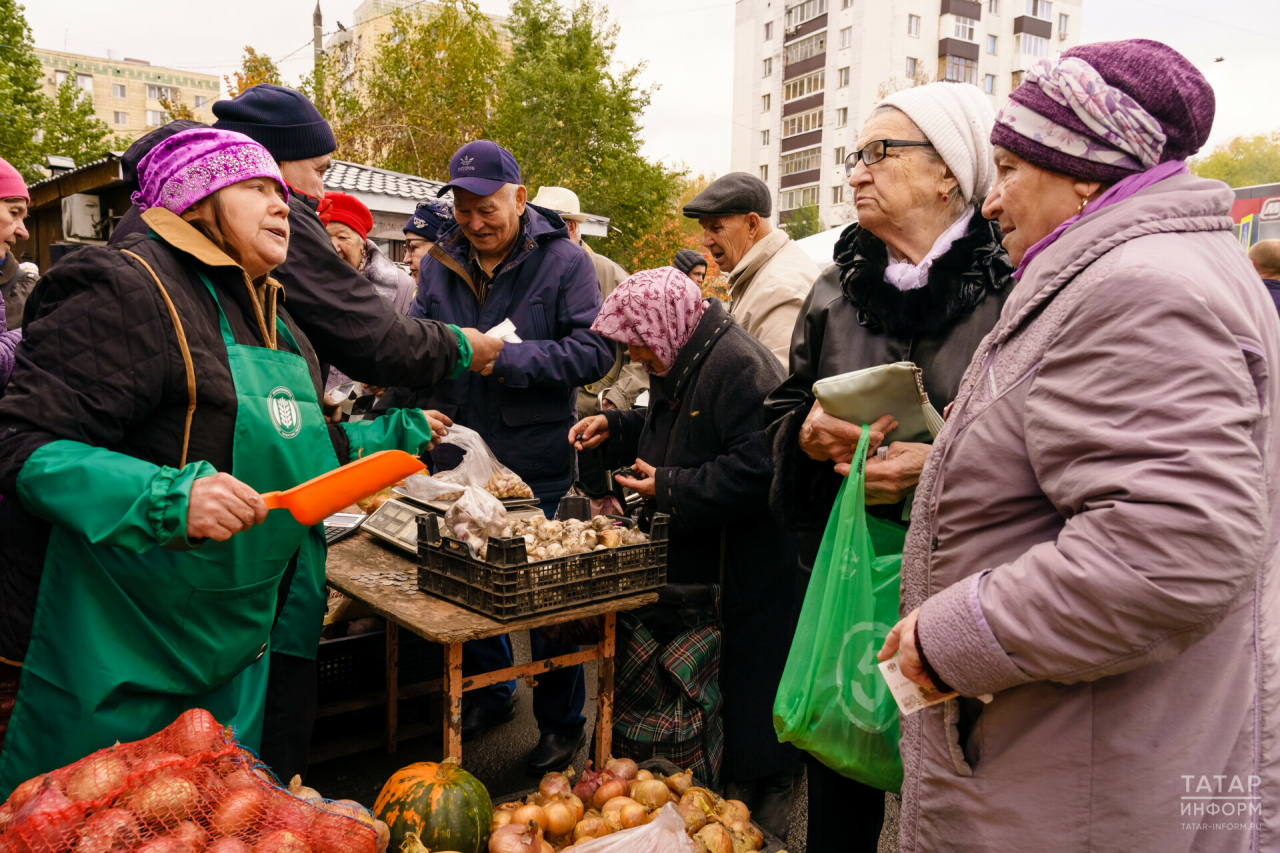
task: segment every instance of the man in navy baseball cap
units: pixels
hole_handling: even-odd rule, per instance
[[[498,460],[522,476],[549,517],[573,481],[574,450],[565,438],[574,422],[575,389],[604,378],[615,361],[615,346],[590,330],[603,300],[591,257],[571,239],[565,221],[554,211],[529,203],[515,156],[491,140],[476,140],[461,147],[450,160],[450,181],[439,193],[452,191],[454,223],[440,231],[428,261],[420,263],[419,290],[411,315],[488,330],[510,319],[520,340],[509,341],[487,369],[439,382],[413,401],[412,408],[446,410],[454,422],[478,431]],[[529,759],[528,770],[536,776],[568,766],[585,740],[584,681],[580,665],[540,674],[532,701],[541,736]],[[514,718],[516,683],[509,681],[474,691],[462,718],[463,741]],[[468,674],[502,670],[513,665],[509,641],[496,637],[464,644],[463,664]],[[577,647],[544,637],[535,628],[530,637],[532,658],[539,661],[575,651]]]

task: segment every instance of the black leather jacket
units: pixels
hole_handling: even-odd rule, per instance
[[[792,336],[788,378],[765,401],[765,418],[772,445],[775,471],[769,503],[782,526],[801,533],[802,563],[810,565],[842,481],[830,462],[811,461],[798,447],[799,431],[814,402],[812,386],[817,379],[897,361],[911,361],[921,368],[929,399],[940,412],[955,398],[963,375],[977,346],[997,322],[1005,299],[1013,284],[1013,267],[1000,245],[1002,237],[998,225],[977,213],[966,232],[930,269],[925,287],[903,292],[884,281],[888,250],[878,238],[856,224],[848,227],[835,248],[836,261],[816,281]],[[873,509],[879,516],[898,519],[903,510],[901,505]]]

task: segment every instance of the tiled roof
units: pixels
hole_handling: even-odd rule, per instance
[[[417,201],[433,200],[444,183],[401,173],[384,170],[340,160],[334,160],[324,179],[326,190],[364,193],[397,197]]]

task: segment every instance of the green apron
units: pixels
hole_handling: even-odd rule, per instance
[[[222,542],[206,541],[193,551],[175,552],[154,547],[155,540],[133,548],[114,547],[55,523],[51,534],[16,703],[0,758],[0,800],[25,779],[73,762],[116,741],[132,741],[155,733],[189,708],[203,707],[222,723],[235,725],[241,742],[256,750],[260,738],[269,659],[268,649],[280,583],[290,558],[313,532],[284,511],[271,511],[265,521]],[[220,327],[237,396],[231,475],[260,492],[290,488],[338,466],[306,360],[292,352],[236,343],[219,303]],[[124,463],[144,463],[97,448],[60,440],[39,449],[26,463],[23,474],[34,463],[36,484],[19,476],[19,495],[27,505],[45,508],[44,517],[74,518],[77,530],[97,531],[116,523],[111,519],[94,520],[93,479],[110,475],[99,464],[114,457]],[[278,333],[296,352],[301,350],[283,323],[277,320]],[[134,513],[159,513],[145,494]],[[94,465],[65,462],[79,452],[95,459]],[[55,490],[68,494],[46,495],[51,485],[85,487]],[[198,273],[216,302],[218,297],[207,277]]]

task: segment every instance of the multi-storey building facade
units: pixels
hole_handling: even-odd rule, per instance
[[[153,66],[143,60],[134,59],[114,60],[36,48],[35,53],[44,68],[43,92],[52,97],[67,78],[72,78],[86,97],[91,97],[96,116],[107,124],[113,133],[137,139],[151,129],[166,124],[166,114],[160,100],[167,98],[173,104],[182,103],[191,107],[197,120],[207,123],[215,121],[210,106],[221,97],[221,79],[216,76]]]
[[[892,91],[932,80],[946,80],[980,86],[997,110],[1033,62],[1078,44],[1084,0],[798,0],[736,0],[732,170],[756,174],[769,185],[774,195],[775,222],[797,208],[817,204],[821,220],[830,228],[854,219],[842,161],[855,146],[859,128],[876,104]]]

